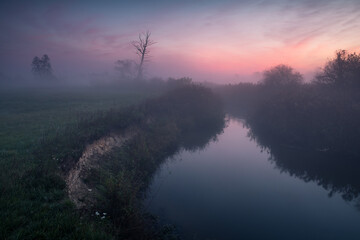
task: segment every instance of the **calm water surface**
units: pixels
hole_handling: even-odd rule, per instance
[[[149,191],[145,204],[150,212],[160,217],[161,221],[175,225],[181,234],[188,239],[354,239],[360,239],[360,213],[353,203],[344,201],[338,194],[328,197],[328,191],[311,180],[306,182],[283,171],[276,167],[273,161],[269,161],[269,153],[262,151],[255,141],[251,141],[247,135],[249,130],[239,121],[231,119],[221,135],[216,142],[212,142],[204,149],[200,151],[183,151],[162,165],[150,186]]]

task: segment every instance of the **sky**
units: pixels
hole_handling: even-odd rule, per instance
[[[308,79],[330,59],[338,49],[360,52],[360,0],[224,0],[220,1],[210,0],[171,0],[93,1],[89,0],[85,1],[14,1],[0,2],[0,73],[11,76],[30,74],[32,57],[49,54],[56,75],[66,77],[77,76],[86,77],[92,75],[116,75],[114,61],[121,59],[129,59],[138,60],[131,42],[137,39],[139,33],[149,30],[156,44],[151,47],[151,57],[146,64],[146,76],[151,77],[191,77],[195,80],[228,83],[259,80],[261,72],[278,64],[287,64],[303,74]]]

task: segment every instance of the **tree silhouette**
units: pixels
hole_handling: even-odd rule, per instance
[[[355,87],[360,88],[360,54],[353,53],[349,54],[346,50],[337,50],[335,58],[327,62],[325,66],[322,71],[316,75],[315,79],[315,83],[323,84],[332,86],[341,87]]]
[[[138,65],[135,61],[127,59],[123,60],[119,60],[114,63],[116,64],[115,68],[118,72],[119,70],[122,79],[135,79],[133,78],[137,77]]]
[[[298,72],[294,72],[293,68],[289,66],[281,64],[274,67],[268,70],[264,71],[263,76],[262,84],[266,85],[267,86],[276,86],[293,85],[300,84],[303,80],[303,79],[302,75]]]
[[[33,58],[31,66],[32,66],[32,71],[35,76],[42,78],[53,78],[53,72],[49,56],[46,54],[44,54],[40,60],[40,58],[36,56]]]
[[[150,51],[149,52],[149,47],[154,44],[157,43],[150,39],[151,33],[150,31],[145,32],[147,33],[143,33],[139,34],[139,40],[131,42],[133,43],[131,44],[135,47],[136,51],[140,58],[140,62],[138,68],[137,79],[141,79],[143,76],[143,66],[144,62],[148,59]]]

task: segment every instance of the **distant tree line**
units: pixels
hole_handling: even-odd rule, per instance
[[[315,150],[345,154],[360,157],[360,150],[358,146],[360,138],[360,55],[356,53],[349,53],[344,50],[336,51],[335,57],[327,62],[310,83],[305,83],[301,74],[293,70],[290,66],[280,65],[265,71],[262,79],[258,84],[243,83],[218,87],[217,91],[222,97],[226,107],[231,114],[245,118],[248,124],[257,129],[257,132],[263,133],[284,145],[292,146]]]
[[[140,33],[137,40],[131,42],[132,46],[134,47],[135,51],[139,58],[138,62],[134,60],[128,59],[120,59],[115,62],[115,68],[120,74],[120,79],[124,81],[129,80],[131,81],[136,80],[144,80],[144,68],[145,62],[149,61],[150,55],[150,47],[156,43],[151,38],[151,31],[147,31],[143,33]],[[53,69],[51,64],[50,57],[45,53],[41,58],[37,56],[34,57],[31,64],[31,70],[33,74],[36,78],[47,79],[56,79],[53,73]]]

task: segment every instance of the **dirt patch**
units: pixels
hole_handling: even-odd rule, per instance
[[[109,152],[116,147],[121,147],[125,142],[131,138],[136,134],[137,130],[133,129],[129,129],[123,133],[112,133],[94,142],[86,147],[85,150],[77,163],[69,172],[66,178],[67,189],[69,198],[75,204],[78,209],[88,208],[93,206],[95,202],[95,197],[96,193],[94,189],[92,189],[83,181],[89,174],[91,169],[95,168],[99,166],[101,160],[101,156]]]

